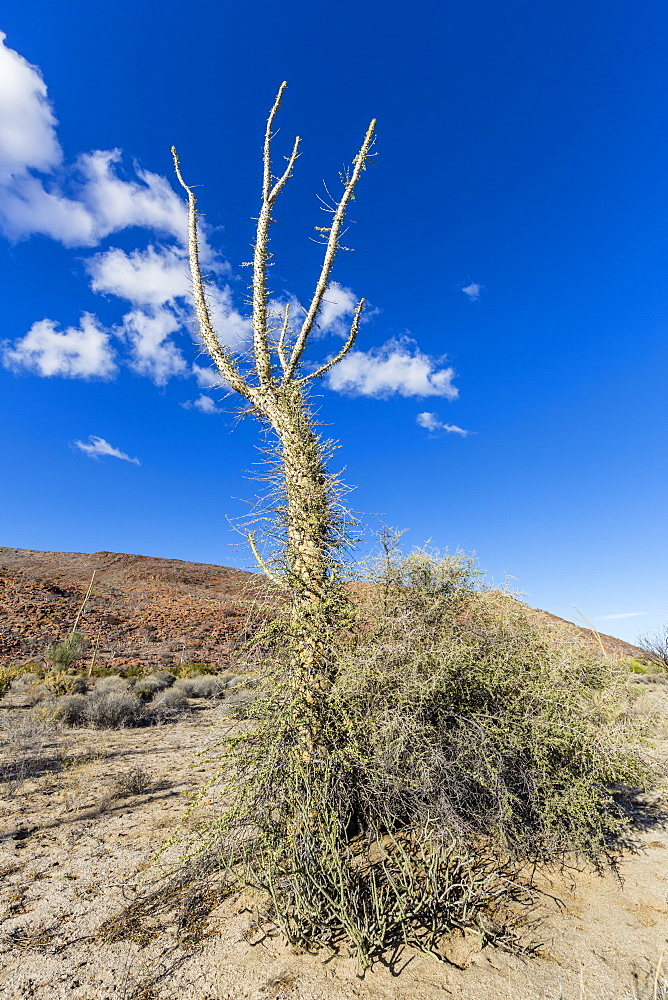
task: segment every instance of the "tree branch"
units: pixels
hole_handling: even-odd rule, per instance
[[[335,210],[321,270],[312,300],[291,354],[290,360],[283,377],[283,384],[291,379],[299,362],[328,287],[331,272],[339,245],[338,240],[348,206],[362,172],[365,168],[368,155],[373,142],[376,120],[374,119],[370,124],[361,147],[353,162],[354,166],[351,174],[345,182],[343,194]]]
[[[271,582],[282,589],[289,589],[287,583],[269,569],[265,561],[259,552],[255,542],[255,537],[253,532],[248,532],[247,537],[248,541],[257,562],[261,569]]]
[[[284,320],[277,345],[277,352],[283,371],[286,370],[288,362],[285,352],[285,341],[287,334],[289,325],[290,303],[286,303]]]
[[[220,343],[212,325],[199,262],[198,229],[197,220],[196,197],[191,187],[186,184],[181,174],[180,163],[176,149],[173,145],[171,149],[176,175],[179,182],[187,193],[189,206],[188,221],[188,242],[189,260],[197,320],[202,338],[207,350],[222,376],[232,389],[246,398],[255,405],[255,391],[247,383]]]
[[[267,325],[267,302],[266,273],[268,262],[268,251],[269,231],[272,220],[271,213],[274,202],[290,176],[298,154],[300,140],[297,136],[285,171],[272,188],[271,161],[271,148],[273,121],[279,109],[284,91],[288,83],[284,81],[281,85],[267,121],[263,153],[263,178],[262,203],[258,219],[254,252],[253,269],[252,319],[254,359],[260,385],[266,389],[271,383],[271,361]]]
[[[314,372],[296,381],[302,383],[323,376],[330,369],[343,359],[355,343],[356,338],[359,328],[362,313],[365,303],[365,298],[358,303],[351,325],[350,333],[346,342],[337,355]]]

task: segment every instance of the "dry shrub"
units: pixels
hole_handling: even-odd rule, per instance
[[[398,560],[390,552],[371,582],[357,588],[356,604],[331,642],[338,669],[329,697],[323,702],[318,743],[311,754],[303,751],[301,706],[292,684],[290,635],[279,619],[258,638],[259,660],[270,661],[260,698],[244,709],[245,724],[220,742],[219,793],[227,808],[196,838],[190,862],[220,871],[271,896],[274,917],[290,941],[304,948],[337,947],[345,942],[357,956],[362,971],[386,948],[403,943],[434,952],[443,933],[453,927],[475,926],[487,939],[503,940],[507,934],[502,905],[522,896],[516,874],[526,861],[552,861],[576,855],[600,865],[627,830],[626,793],[652,780],[640,753],[640,732],[624,715],[624,671],[577,644],[566,646],[533,625],[523,607],[508,597],[476,591],[471,560],[461,555],[442,558],[424,551]]]
[[[86,699],[84,724],[100,729],[105,728],[116,729],[132,727],[139,724],[142,720],[144,711],[141,701],[128,691],[113,687],[99,692],[96,688]]]
[[[139,679],[134,686],[134,690],[137,695],[147,701],[154,697],[156,694],[169,688],[175,683],[175,679],[174,675],[165,671],[159,671]]]
[[[82,694],[74,694],[72,695],[67,695],[57,698],[50,715],[51,720],[72,727],[85,726],[87,723],[87,715],[88,699]]]
[[[188,710],[188,699],[186,694],[182,691],[171,688],[159,692],[155,697],[147,710],[151,721],[158,724],[172,720],[178,717]]]
[[[203,675],[186,678],[179,678],[174,685],[174,690],[183,692],[189,698],[202,698],[211,699],[224,697],[226,687],[226,683],[221,679],[215,676],[207,675]]]
[[[151,788],[153,781],[152,775],[144,768],[140,764],[121,773],[116,777],[114,787],[115,795],[119,797],[142,794]]]
[[[10,792],[16,791],[25,779],[40,773],[45,769],[59,769],[61,765],[60,755],[55,749],[48,753],[48,748],[55,742],[56,729],[49,721],[32,712],[19,709],[9,709],[0,713],[0,746],[2,750],[2,762],[0,766],[0,779],[7,782]]]
[[[18,676],[11,681],[10,689],[14,693],[23,694],[35,685],[39,684],[42,678],[41,675],[33,672],[26,672]]]
[[[94,691],[97,696],[111,692],[128,691],[130,686],[129,682],[124,678],[118,675],[111,675],[109,676],[101,677],[95,681]]]

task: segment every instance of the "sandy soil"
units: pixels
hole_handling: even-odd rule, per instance
[[[407,951],[376,965],[362,981],[355,976],[355,962],[342,957],[329,961],[293,952],[266,923],[258,927],[255,900],[244,894],[231,897],[194,922],[189,932],[154,917],[138,929],[120,925],[125,937],[102,933],[133,897],[146,862],[177,824],[193,791],[205,780],[212,766],[195,755],[212,744],[225,721],[228,703],[200,706],[182,720],[162,726],[121,731],[53,730],[42,746],[26,741],[6,748],[0,815],[0,1000],[27,998],[89,1000],[332,1000],[351,997],[373,1000],[443,1000],[452,997],[474,1000],[584,1000],[654,999],[654,973],[663,950],[668,965],[668,797],[655,796],[638,811],[644,818],[637,831],[638,851],[624,855],[619,870],[624,882],[589,872],[542,878],[542,884],[559,902],[544,896],[534,916],[541,919],[532,936],[541,944],[538,957],[523,958],[489,947],[481,950],[476,934],[453,936],[446,950],[449,961],[441,962]],[[0,711],[0,726],[6,714],[26,711],[5,702]],[[655,752],[668,760],[668,739]]]

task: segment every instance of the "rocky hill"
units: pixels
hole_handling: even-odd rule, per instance
[[[244,638],[259,579],[253,574],[214,565],[102,551],[90,554],[53,552],[0,548],[0,662],[11,663],[42,660],[49,645],[62,640],[71,630],[94,571],[92,593],[79,626],[92,643],[98,642],[97,663],[117,667],[139,664],[166,668],[181,661],[205,662],[223,668],[227,666],[231,650]]]
[[[220,668],[228,667],[231,651],[245,638],[258,596],[262,594],[262,578],[257,575],[216,565],[101,551],[91,554],[35,551],[0,547],[0,663],[40,662],[50,645],[63,639],[71,630],[94,571],[95,575],[91,595],[80,626],[92,643],[98,642],[97,662],[118,668],[138,664],[165,668],[183,661],[205,662]],[[532,614],[558,634],[579,634],[599,645],[592,632],[544,612],[530,609]],[[632,657],[642,653],[637,647],[603,634],[599,637],[607,653],[616,657]]]

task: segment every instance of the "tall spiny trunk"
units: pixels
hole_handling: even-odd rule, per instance
[[[331,577],[334,564],[331,550],[333,541],[332,490],[321,441],[312,429],[301,389],[292,385],[288,398],[277,398],[268,417],[278,438],[285,499],[286,558],[287,580],[291,593],[292,677],[299,700],[303,702],[312,741],[317,741],[320,719],[335,672],[335,665],[332,636],[340,608],[339,583]]]

